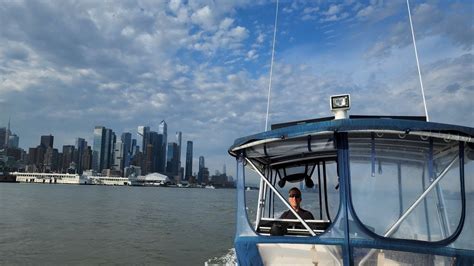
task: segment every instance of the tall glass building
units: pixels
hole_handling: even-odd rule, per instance
[[[100,126],[96,126],[94,130],[93,144],[92,165],[92,169],[97,172],[101,172],[104,166],[103,160],[104,162],[105,144],[105,131],[106,131],[105,127]]]
[[[132,143],[132,134],[128,132],[124,132],[121,136],[121,140],[123,144],[124,154],[124,156],[123,161],[124,159],[123,166],[125,167],[129,167],[130,165],[130,160],[133,152]]]
[[[203,181],[203,171],[205,167],[205,161],[204,156],[200,156],[199,159],[198,177],[198,182],[200,185]]]
[[[182,132],[178,131],[177,133],[176,131],[176,140],[178,148],[177,154],[178,160],[178,173],[181,166],[181,158],[182,142]]]
[[[185,176],[185,180],[189,180],[190,177],[192,177],[192,169],[193,151],[193,142],[191,141],[187,141],[186,156],[186,161]]]
[[[143,153],[146,154],[146,147],[149,143],[149,139],[150,127],[148,126],[139,126],[137,132],[138,136],[137,140],[137,144],[142,146],[140,148]]]
[[[168,143],[167,154],[167,160],[166,173],[170,176],[174,177],[178,176],[179,172],[178,148],[178,147],[177,143],[171,142],[172,143]]]
[[[84,153],[87,148],[87,142],[82,138],[77,138],[76,141],[76,147],[75,145],[76,151],[75,160],[77,171],[81,175],[84,169]]]
[[[166,121],[162,120],[159,125],[158,130],[158,135],[160,136],[158,146],[158,164],[157,171],[160,173],[164,174],[166,171],[166,166],[167,158],[166,160],[167,152],[167,126]]]

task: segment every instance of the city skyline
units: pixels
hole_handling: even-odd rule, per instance
[[[20,147],[27,148],[37,144],[38,136],[52,134],[59,145],[73,144],[77,136],[92,144],[91,132],[97,124],[118,132],[135,132],[138,125],[148,125],[156,129],[162,120],[169,121],[168,132],[186,131],[182,142],[183,148],[188,140],[193,140],[195,153],[193,167],[197,169],[196,156],[204,155],[210,169],[219,169],[226,163],[230,175],[235,175],[234,160],[226,152],[236,138],[264,131],[275,9],[275,1],[185,1],[170,1],[97,3],[70,1],[53,2],[43,1],[37,2],[19,1],[3,2],[0,11],[0,126],[7,126],[10,116],[13,130],[20,138]],[[352,103],[350,114],[367,115],[424,115],[418,75],[406,5],[404,1],[336,2],[280,1],[276,38],[269,122],[274,123],[331,116],[328,101],[330,95],[350,92]],[[472,48],[474,32],[472,16],[473,1],[411,1],[411,9],[430,121],[474,127],[474,81]]]
[[[166,174],[170,176],[177,176],[180,172],[180,156],[182,133],[181,131],[176,132],[175,137],[167,142],[165,137],[165,142],[160,142],[160,147],[153,152],[157,154],[155,161],[149,163],[164,163],[163,167],[155,166],[151,169],[143,170],[146,164],[145,162],[138,162],[136,158],[133,158],[138,152],[143,153],[145,149],[136,143],[140,136],[140,132],[144,127],[147,131],[147,142],[153,144],[157,139],[162,139],[163,135],[167,136],[167,124],[163,119],[158,127],[158,133],[149,129],[154,129],[147,126],[138,126],[136,132],[123,132],[119,134],[108,128],[101,126],[95,126],[91,136],[92,141],[88,142],[85,137],[77,137],[73,143],[66,144],[54,144],[54,134],[42,135],[38,136],[40,144],[25,148],[18,146],[18,137],[10,127],[0,127],[0,134],[2,138],[0,142],[0,147],[5,148],[14,149],[18,148],[24,151],[26,157],[24,163],[25,166],[31,166],[31,164],[41,165],[40,168],[35,168],[27,167],[25,171],[42,172],[47,171],[67,173],[67,171],[73,161],[75,165],[74,171],[81,173],[86,170],[92,170],[98,173],[102,173],[102,170],[109,169],[113,171],[113,175],[125,176],[125,167],[142,167],[141,174],[154,173],[159,173]],[[198,171],[194,171],[189,174],[188,171],[192,171],[192,165],[196,159],[192,153],[186,153],[186,169],[189,168],[189,160],[193,160],[190,169],[185,171],[188,176],[182,176],[181,181],[188,181],[190,175],[197,179]],[[59,153],[60,159],[55,159],[59,164],[53,169],[51,166],[51,158],[58,158]],[[88,156],[90,163],[83,162],[83,156]],[[41,158],[37,158],[37,149],[41,149]],[[8,146],[4,143],[10,136]],[[202,170],[201,162],[199,161],[199,171]],[[90,155],[83,155],[89,150]],[[165,150],[161,150],[162,146],[166,146]],[[193,141],[188,141],[191,145],[191,150]],[[205,156],[200,155],[199,160]],[[216,174],[220,173],[216,168]],[[45,164],[47,160],[50,164]],[[82,165],[86,165],[85,169]]]

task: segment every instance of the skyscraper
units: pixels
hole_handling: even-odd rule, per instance
[[[7,128],[3,127],[1,128],[0,129],[0,149],[6,147],[7,143],[6,142]]]
[[[176,131],[176,139],[178,147],[178,167],[181,167],[181,153],[182,147],[181,149],[182,145],[182,132],[178,131],[177,133]]]
[[[161,146],[161,137],[158,133],[154,131],[150,131],[149,136],[149,141],[151,146],[146,147],[150,147],[149,152],[147,151],[146,161],[147,169],[147,173],[156,172],[158,172],[159,166],[160,144]]]
[[[140,156],[140,159],[138,163],[142,170],[142,174],[147,174],[147,156],[148,144],[150,144],[149,138],[150,132],[150,128],[147,126],[139,126],[137,132],[138,136],[137,137],[137,144],[142,146],[140,148],[142,152],[142,156]],[[148,158],[150,158],[149,155]]]
[[[118,140],[115,144],[114,155],[114,162],[112,165],[112,169],[119,171],[122,173],[123,173],[124,165],[125,149],[124,148],[125,146],[122,140]]]
[[[166,160],[167,152],[167,126],[166,121],[162,120],[159,125],[158,130],[158,135],[160,136],[159,140],[158,153],[158,166],[157,171],[164,174],[166,171],[166,166],[167,158]]]
[[[70,168],[71,164],[74,160],[75,147],[72,145],[63,145],[62,160],[62,164],[60,168],[61,172],[66,173],[67,173],[69,168]]]
[[[9,137],[8,147],[13,148],[19,148],[19,137],[15,134],[11,134]]]
[[[58,167],[59,155],[58,150],[51,147],[48,147],[45,152],[44,154],[43,169],[44,172],[53,172],[57,171]]]
[[[106,131],[105,127],[100,126],[96,126],[94,130],[93,146],[92,159],[92,169],[97,172],[101,172],[104,166],[105,141],[105,131]]]
[[[106,127],[105,132],[105,138],[104,153],[103,168],[101,169],[110,169],[112,164],[113,164],[113,159],[114,146],[116,138],[115,133],[111,130],[113,129],[107,129]]]
[[[91,146],[87,146],[84,152],[82,159],[83,164],[82,166],[83,170],[88,170],[92,168],[92,151]]]
[[[166,171],[167,175],[171,176],[172,177],[177,177],[179,172],[179,167],[178,162],[179,164],[178,155],[178,147],[177,143],[171,142],[169,144],[168,142],[167,155],[167,162]]]
[[[133,158],[139,151],[139,146],[137,145],[137,141],[136,139],[132,139],[131,150],[131,156],[130,160],[131,162]]]
[[[193,142],[191,141],[187,141],[186,156],[186,161],[185,176],[185,180],[189,180],[190,177],[192,177],[192,169],[193,151]]]
[[[198,182],[200,185],[203,181],[203,173],[204,173],[203,171],[205,167],[205,161],[204,156],[200,156],[199,159],[198,177]]]
[[[54,136],[50,135],[43,135],[45,136],[41,136],[41,144],[40,144],[43,148],[47,149],[48,147],[53,148]]]
[[[149,145],[149,136],[150,128],[147,126],[139,126],[137,132],[138,136],[137,140],[138,138],[137,144],[142,146],[140,148],[143,153],[145,154],[146,152],[146,147],[148,143]]]
[[[130,161],[132,154],[132,134],[128,132],[124,132],[121,136],[121,140],[123,144],[124,156],[123,161],[124,159],[123,166],[126,167],[130,166]]]
[[[82,174],[84,169],[84,153],[87,148],[87,142],[82,138],[77,138],[75,147],[76,149],[75,160],[77,171],[80,174]]]

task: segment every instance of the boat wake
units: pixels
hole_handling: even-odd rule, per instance
[[[234,248],[230,248],[227,253],[222,256],[218,257],[215,257],[208,260],[203,264],[206,266],[219,265],[223,265],[230,266],[237,265],[235,250]]]

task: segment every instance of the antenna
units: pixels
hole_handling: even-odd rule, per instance
[[[273,36],[272,53],[271,59],[270,74],[269,81],[268,94],[267,105],[266,116],[265,127],[265,131],[267,131],[268,127],[269,110],[270,106],[271,91],[272,79],[273,68],[274,58],[275,43],[276,37],[277,24],[278,16],[278,11],[279,1],[277,0],[276,3],[276,11],[275,15],[274,32]]]
[[[407,0],[407,7],[409,16],[409,20],[410,24],[412,37],[413,41],[414,48],[416,60],[418,72],[420,85],[421,89],[424,107],[426,119],[427,122],[429,122],[429,117],[426,102],[423,85],[421,73],[418,56],[416,43],[413,25],[411,15],[409,0]]]

